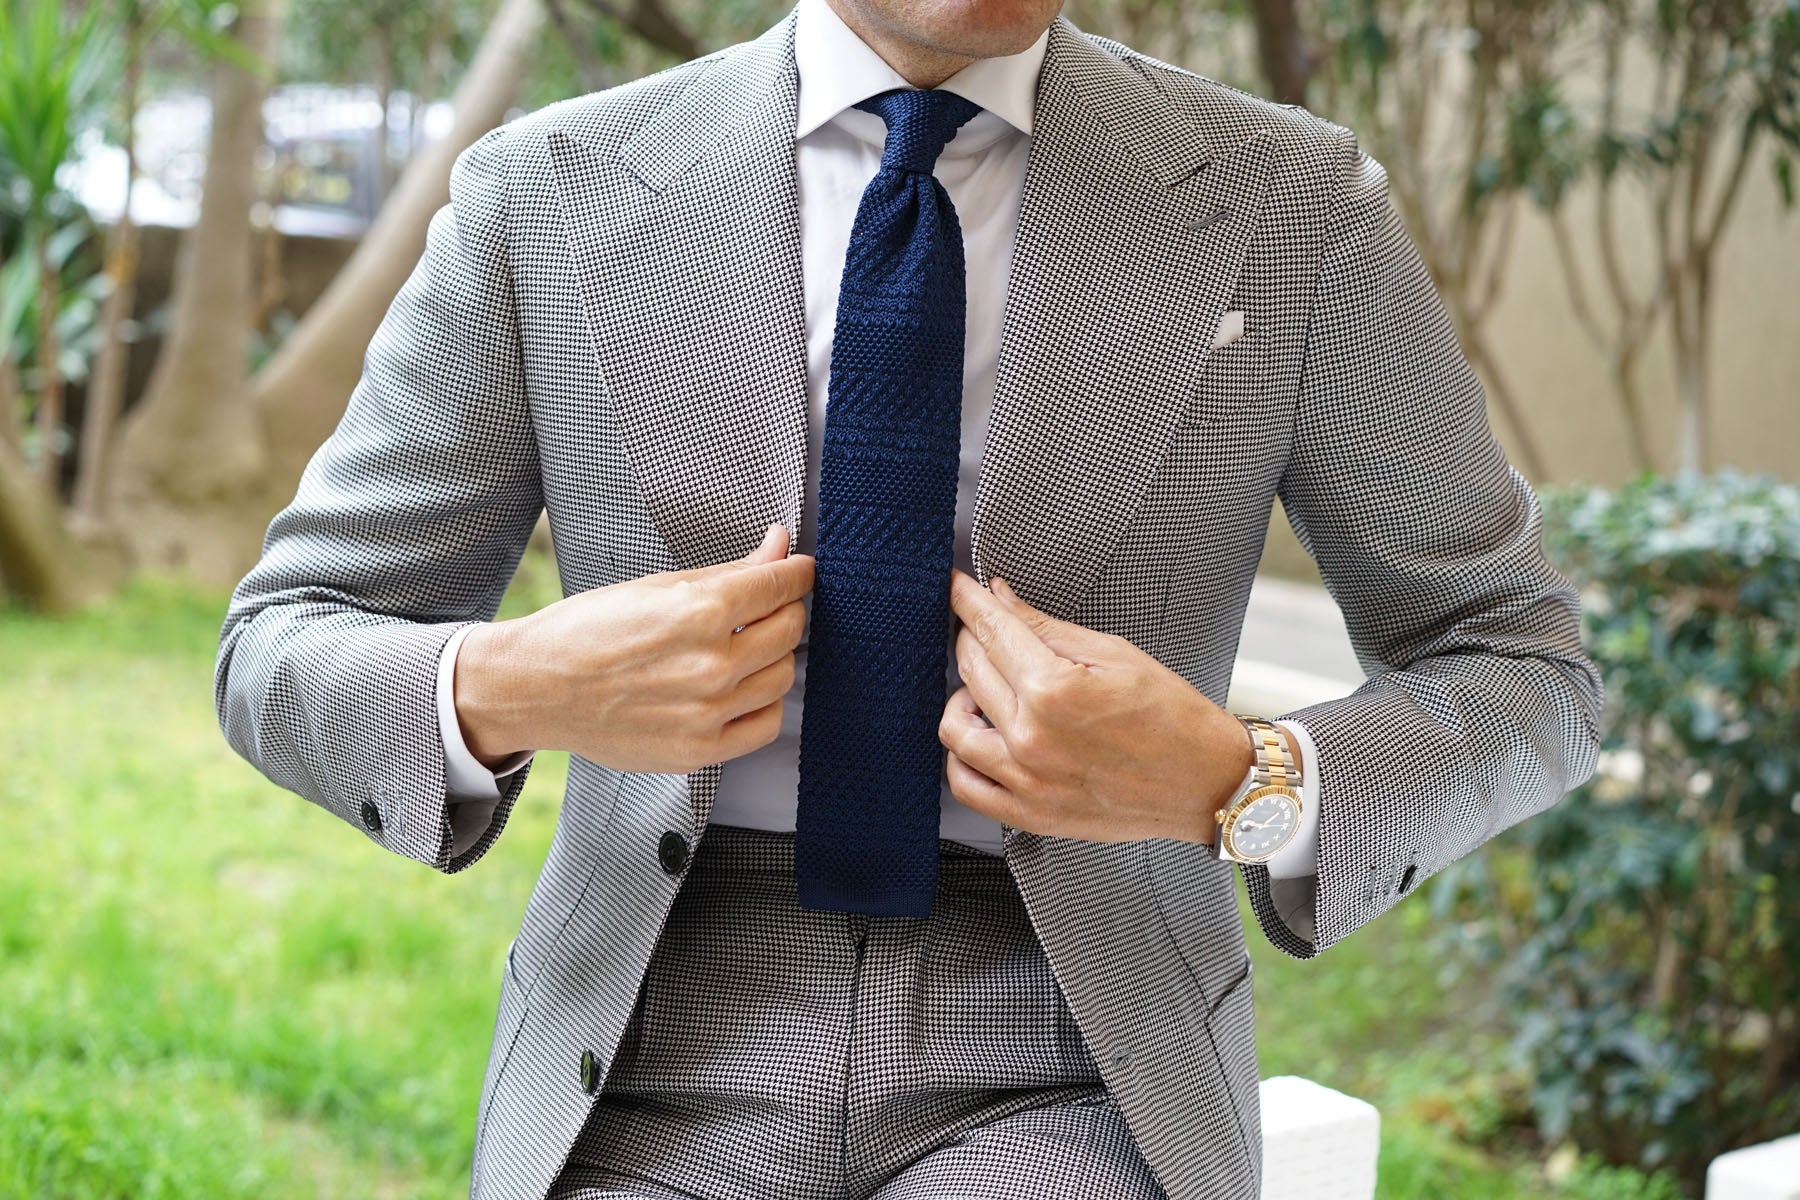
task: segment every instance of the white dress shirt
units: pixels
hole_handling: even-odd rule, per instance
[[[796,135],[808,372],[808,475],[796,553],[814,553],[818,487],[837,296],[855,215],[863,192],[879,167],[886,130],[881,118],[852,106],[883,91],[911,86],[838,17],[825,0],[799,0],[795,31],[799,91]],[[951,198],[962,233],[966,265],[966,316],[960,464],[955,525],[955,562],[972,575],[971,518],[999,354],[1002,310],[1029,149],[1037,79],[1048,39],[1047,30],[1030,48],[1011,56],[976,61],[940,85],[979,105],[982,111],[962,126],[938,159],[934,173]],[[724,763],[710,822],[781,831],[795,830],[806,652],[803,634],[794,684],[785,697],[780,734],[768,746]],[[461,633],[447,644],[440,665],[438,694],[451,793],[497,800],[499,776],[518,769],[531,755],[523,752],[491,773],[465,748],[453,702],[453,671]],[[1310,782],[1316,778],[1312,742],[1298,722],[1282,722],[1298,739],[1305,764],[1301,827],[1294,840],[1267,863],[1273,876],[1291,878],[1316,873],[1317,816]],[[941,792],[940,836],[997,855],[1003,852],[1001,822],[960,804],[945,782]],[[947,655],[947,689],[961,686],[953,651]]]

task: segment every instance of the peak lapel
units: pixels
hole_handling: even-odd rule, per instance
[[[998,372],[974,514],[973,556],[979,578],[1001,574],[1031,603],[1058,617],[1070,619],[1131,520],[1181,417],[1237,280],[1246,243],[1258,223],[1272,154],[1266,134],[1221,149],[1209,145],[1203,131],[1181,119],[1155,85],[1060,19],[1053,25],[1039,82],[1033,138],[1013,253]]]
[[[782,520],[796,539],[802,507],[806,458],[806,361],[794,135],[798,92],[790,17],[761,37],[722,54],[700,68],[690,86],[615,152],[595,145],[574,128],[553,130],[550,142],[570,248],[605,386],[650,512],[681,568],[697,567],[740,556],[755,544],[769,521]]]

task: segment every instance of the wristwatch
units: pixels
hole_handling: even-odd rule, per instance
[[[1257,759],[1231,799],[1217,811],[1213,848],[1215,857],[1225,862],[1264,863],[1287,845],[1298,832],[1302,807],[1298,778],[1281,731],[1265,718],[1233,713],[1247,727]]]

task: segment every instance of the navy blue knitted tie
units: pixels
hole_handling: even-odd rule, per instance
[[[928,917],[935,892],[944,750],[936,734],[946,697],[946,657],[960,437],[965,305],[965,268],[960,226],[949,197],[931,173],[938,155],[978,106],[950,91],[897,89],[856,105],[882,117],[888,127],[881,166],[863,193],[853,226],[838,298],[819,484],[815,582],[811,605],[800,753],[795,855],[799,906],[883,915]]]

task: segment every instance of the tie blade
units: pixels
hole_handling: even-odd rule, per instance
[[[938,154],[977,107],[951,93],[899,90],[865,103],[888,123],[884,161],[859,203],[840,285],[818,492],[817,570],[810,611],[795,841],[797,891],[801,906],[885,915],[928,916],[936,886],[944,753],[936,733],[946,695],[948,596],[960,458],[966,265],[954,205],[930,172]]]
[[[929,823],[913,822],[904,827],[875,828],[867,824],[849,832],[841,828],[819,829],[799,823],[795,844],[797,896],[799,907],[887,916],[929,917],[938,878],[938,840],[937,807],[934,796]]]

